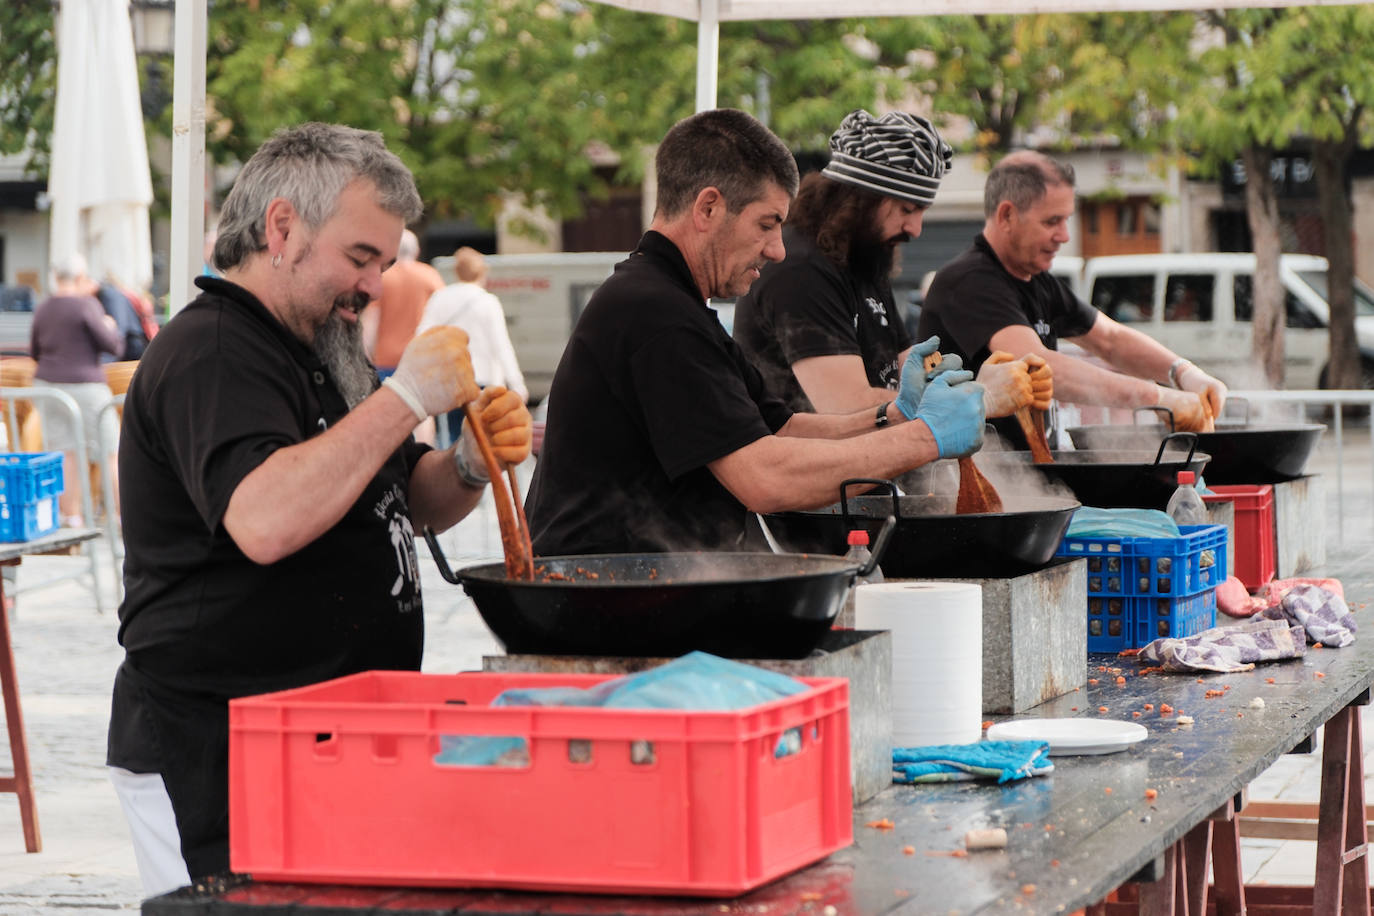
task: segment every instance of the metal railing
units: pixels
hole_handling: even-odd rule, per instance
[[[1330,408],[1330,418],[1322,418],[1335,445],[1335,468],[1337,531],[1343,538],[1347,511],[1346,488],[1345,422],[1344,407],[1359,406],[1374,410],[1374,390],[1306,390],[1252,391],[1231,391],[1230,396],[1238,399],[1242,398],[1256,405],[1290,405],[1296,408],[1298,421],[1302,422],[1308,420],[1308,408],[1314,406]],[[1374,461],[1370,461],[1364,472],[1370,475],[1371,492],[1374,492]],[[1374,455],[1374,414],[1369,423],[1371,455]],[[1265,422],[1264,418],[1251,417],[1253,422]],[[1370,512],[1370,520],[1374,527],[1374,512]]]
[[[81,489],[82,511],[85,519],[94,522],[95,518],[88,471],[90,464],[87,453],[82,412],[76,401],[69,395],[57,389],[43,386],[0,387],[0,398],[5,399],[8,423],[17,441],[20,437],[20,427],[17,418],[16,401],[23,400],[35,402],[48,402],[67,413],[75,433],[73,451],[76,461],[74,472],[82,482]],[[85,552],[89,562],[89,573],[77,573],[47,579],[37,585],[20,590],[27,591],[70,580],[79,580],[89,575],[97,611],[103,613],[103,603],[97,569],[95,550],[91,548]],[[19,441],[10,443],[14,451],[19,451]],[[102,489],[108,489],[104,484],[106,478],[102,478]],[[116,562],[116,582],[119,575]],[[102,464],[102,474],[106,471]]]

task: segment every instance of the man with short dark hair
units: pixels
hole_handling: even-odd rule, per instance
[[[924,216],[950,163],[951,150],[928,120],[898,110],[876,117],[860,109],[848,114],[830,140],[831,160],[823,170],[805,177],[783,233],[787,258],[764,269],[758,281],[735,305],[733,334],[740,347],[763,374],[769,390],[796,410],[830,413],[851,411],[894,401],[906,360],[920,361],[936,350],[939,340],[914,348],[895,303],[890,280],[898,246],[920,235]],[[978,381],[984,384],[988,416],[1004,416],[1033,402],[1037,384],[1047,407],[1051,385],[1046,371],[1033,384],[1026,363],[1014,360],[990,363]]]
[[[928,377],[924,370],[904,372],[896,404],[841,414],[796,413],[766,391],[763,379],[726,332],[706,300],[746,293],[764,265],[784,258],[781,230],[799,181],[793,156],[762,124],[744,112],[722,109],[695,114],[672,127],[657,151],[658,197],[653,223],[633,253],[593,295],[579,319],[553,379],[545,439],[526,505],[536,552],[542,555],[638,552],[669,549],[738,549],[746,543],[750,513],[819,507],[835,501],[841,481],[851,477],[890,477],[938,458],[970,454],[982,444],[983,392],[970,373],[954,370]]]
[[[223,278],[197,277],[202,292],[151,343],[126,393],[119,461],[125,562],[119,640],[126,653],[114,683],[107,762],[130,826],[145,892],[153,895],[228,869],[228,700],[293,687],[371,669],[420,669],[424,627],[414,530],[444,530],[466,515],[481,497],[488,474],[470,434],[443,453],[415,444],[410,431],[425,417],[474,401],[500,462],[519,463],[530,451],[530,417],[519,397],[496,387],[480,393],[473,381],[463,331],[439,327],[412,340],[381,387],[361,345],[358,314],[380,290],[382,273],[395,261],[403,227],[421,213],[413,177],[377,134],[336,125],[309,124],[277,132],[244,166],[223,206],[214,258]]]
[[[1019,151],[1006,156],[989,172],[984,191],[985,227],[970,248],[938,271],[923,304],[917,336],[936,335],[975,372],[994,350],[1035,354],[1046,360],[1053,371],[1055,396],[1066,402],[1129,408],[1161,406],[1172,410],[1178,430],[1209,430],[1225,401],[1227,386],[1141,332],[1117,322],[1082,301],[1048,271],[1058,249],[1069,240],[1068,224],[1075,207],[1074,176],[1071,166],[1034,151]],[[1069,340],[1113,367],[1108,370],[1056,351],[1059,338]],[[1016,424],[998,425],[999,431],[1023,448],[1025,441]]]

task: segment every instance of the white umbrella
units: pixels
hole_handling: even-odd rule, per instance
[[[48,193],[50,201],[50,259],[55,261],[75,252],[86,255],[93,279],[115,278],[125,283],[146,288],[153,278],[148,208],[153,200],[128,0],[62,0],[58,40],[58,85]]]

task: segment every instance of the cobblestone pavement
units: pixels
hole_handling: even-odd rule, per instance
[[[107,611],[97,614],[88,584],[53,578],[87,570],[83,559],[28,557],[19,568],[20,593],[12,627],[43,842],[41,854],[24,853],[17,803],[13,795],[0,795],[0,915],[15,916],[60,912],[69,916],[138,912],[141,890],[125,823],[103,767],[110,686],[122,654],[115,641],[114,590],[106,540],[95,544]],[[427,635],[424,670],[438,672],[479,669],[482,656],[500,651],[460,588],[444,583],[420,543]],[[1326,475],[1329,509],[1328,544],[1374,541],[1373,482],[1368,429],[1347,429],[1344,492],[1338,496],[1335,480],[1335,449],[1329,443],[1315,455],[1309,469]],[[1311,882],[1315,843],[1245,840],[1244,863],[1247,881],[1280,884]],[[1251,785],[1250,798],[1316,801],[1320,780],[1320,754],[1282,758]],[[474,515],[441,539],[454,566],[499,558],[501,550],[489,497]],[[1339,499],[1345,508],[1344,533],[1337,530],[1334,510]],[[9,772],[8,743],[0,747],[0,773]],[[1374,723],[1366,723],[1366,736],[1374,735]]]

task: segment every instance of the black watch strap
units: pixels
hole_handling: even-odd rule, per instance
[[[888,408],[893,402],[889,401],[882,404],[878,407],[875,417],[875,427],[880,428],[887,426],[890,422],[887,413]]]

